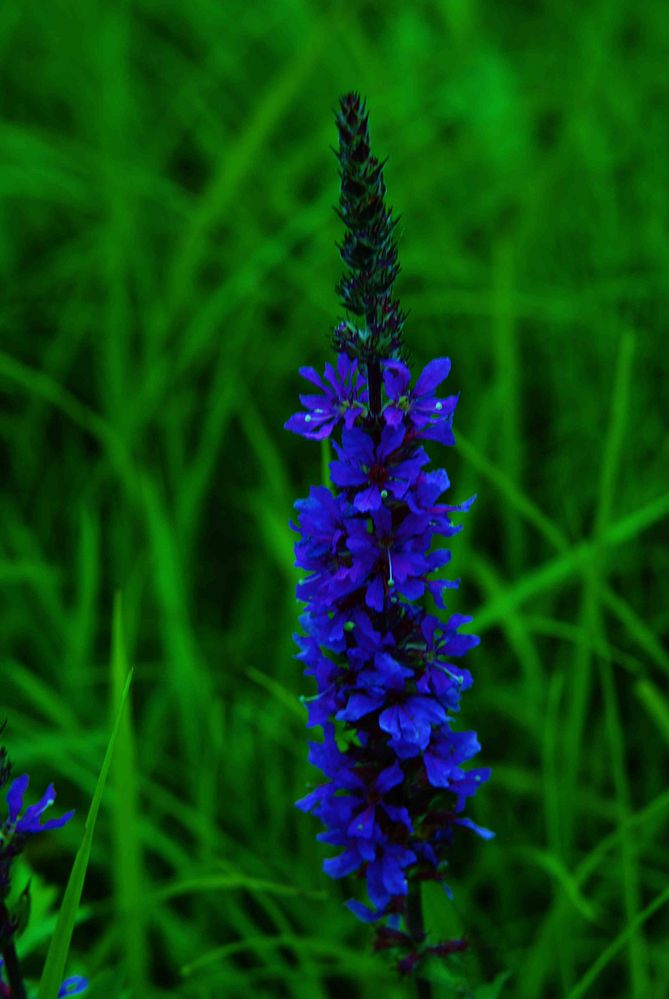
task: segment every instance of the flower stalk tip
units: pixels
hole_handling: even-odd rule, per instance
[[[341,98],[336,120],[339,135],[340,199],[337,213],[346,228],[344,241],[338,248],[347,270],[335,287],[344,307],[355,318],[342,320],[334,327],[333,344],[335,350],[367,365],[371,411],[377,417],[381,404],[381,384],[380,361],[384,358],[404,356],[402,333],[406,317],[393,297],[393,286],[399,270],[394,232],[398,222],[385,202],[386,189],[383,176],[384,163],[372,156],[366,105],[358,93],[348,93]]]

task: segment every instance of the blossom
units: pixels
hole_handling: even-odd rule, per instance
[[[445,445],[451,445],[455,443],[451,427],[453,414],[458,403],[458,396],[452,395],[444,399],[435,398],[435,391],[450,372],[451,363],[449,358],[437,358],[428,363],[417,380],[413,390],[409,388],[411,377],[410,369],[400,361],[390,360],[385,363],[383,378],[388,401],[383,411],[383,418],[388,426],[397,427],[407,418],[413,437],[434,440]]]
[[[42,815],[55,799],[55,789],[51,783],[38,803],[29,807],[22,813],[25,793],[29,782],[29,775],[25,774],[12,781],[6,793],[6,798],[8,814],[6,819],[0,823],[0,899],[9,896],[11,868],[12,861],[21,853],[28,838],[43,831],[61,827],[73,817],[74,811],[67,812],[62,817],[41,822]],[[9,777],[9,768],[5,777]]]
[[[392,839],[390,831],[400,825],[408,833],[412,828],[408,809],[392,803],[392,790],[403,782],[403,772],[397,761],[378,772],[372,767],[359,766],[349,755],[340,751],[336,744],[332,724],[325,726],[325,743],[312,743],[310,759],[332,778],[331,782],[320,787],[297,803],[302,810],[313,810],[329,828],[318,837],[345,850],[337,856],[323,862],[323,870],[331,876],[339,879],[365,866],[370,898],[379,910],[385,908],[394,894],[405,895],[409,887],[403,870],[416,859],[415,852]]]
[[[29,776],[25,774],[13,781],[7,792],[8,817],[3,828],[3,835],[8,836],[13,832],[22,835],[32,835],[46,830],[62,827],[74,816],[74,810],[68,812],[59,818],[41,822],[41,817],[47,808],[53,804],[56,796],[53,784],[50,784],[38,803],[27,808],[23,816],[20,815],[23,805],[23,801],[29,782]]]
[[[298,659],[317,690],[305,699],[308,728],[322,727],[323,742],[311,741],[309,759],[323,777],[296,805],[319,818],[324,828],[317,838],[337,851],[322,862],[325,873],[338,880],[353,875],[365,885],[367,899],[350,898],[346,905],[360,920],[378,924],[381,946],[399,949],[399,970],[409,972],[429,953],[444,955],[465,947],[461,940],[428,945],[411,924],[410,905],[420,882],[429,877],[451,892],[445,880],[449,849],[462,828],[488,839],[493,834],[466,815],[468,801],[490,776],[490,768],[470,766],[480,747],[476,732],[461,730],[456,721],[463,694],[473,686],[472,674],[458,662],[480,641],[462,630],[472,618],[452,613],[443,620],[423,605],[429,597],[439,611],[445,608],[447,592],[459,582],[443,576],[452,554],[442,544],[461,530],[452,515],[467,512],[475,497],[452,504],[443,501],[451,483],[444,468],[432,469],[423,440],[453,445],[452,422],[458,396],[439,397],[436,392],[450,372],[450,360],[442,356],[428,363],[413,385],[401,342],[403,318],[391,296],[396,257],[391,216],[383,207],[382,168],[369,151],[366,115],[357,95],[346,95],[338,117],[342,179],[341,215],[348,231],[340,254],[350,269],[338,286],[346,308],[355,316],[336,327],[337,370],[328,364],[322,379],[312,367],[300,370],[322,392],[300,398],[307,412],[291,417],[286,428],[314,440],[331,437],[335,456],[329,465],[331,485],[312,486],[307,498],[295,502],[296,564],[304,574],[297,585],[297,596],[306,606],[300,617],[301,634],[295,636]],[[404,918],[407,934],[398,928]]]
[[[58,999],[69,996],[83,993],[88,986],[88,980],[80,976],[71,976],[63,981],[58,993]]]
[[[300,374],[320,390],[319,394],[301,394],[299,399],[308,412],[295,414],[285,423],[285,428],[307,438],[320,440],[328,437],[341,421],[348,430],[352,428],[358,418],[365,414],[368,398],[365,383],[361,377],[357,362],[343,353],[338,356],[336,370],[330,363],[326,364],[323,380],[313,367],[300,367]]]
[[[403,498],[421,467],[429,461],[428,455],[422,450],[403,454],[400,448],[405,434],[404,426],[384,427],[379,442],[375,443],[369,434],[358,428],[343,431],[341,446],[335,442],[334,446],[340,460],[331,462],[330,472],[333,483],[340,487],[354,487],[353,507],[362,512],[378,510],[387,497],[398,499]]]

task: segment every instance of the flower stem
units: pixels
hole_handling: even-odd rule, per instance
[[[374,419],[378,419],[380,415],[382,402],[381,397],[381,375],[380,362],[377,360],[370,360],[367,365],[370,411]]]
[[[23,981],[19,963],[13,940],[11,937],[3,942],[1,950],[8,982],[11,990],[12,999],[27,999],[27,995]],[[10,920],[9,913],[4,903],[0,903],[0,923],[4,925],[8,924]]]
[[[414,884],[409,892],[407,900],[407,912],[406,919],[408,932],[418,947],[422,945],[425,935],[420,884]],[[432,999],[431,982],[422,977],[418,971],[415,976],[416,994],[418,999]]]

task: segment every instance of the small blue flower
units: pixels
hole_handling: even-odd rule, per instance
[[[62,985],[58,993],[58,998],[81,994],[88,988],[88,980],[80,976],[71,976],[64,980]]]
[[[71,976],[63,981],[58,993],[58,999],[63,999],[70,996],[81,994],[88,988],[89,983],[86,978],[79,976]],[[4,961],[0,955],[0,997],[6,997],[6,999],[11,999],[11,993],[8,986],[2,980]]]
[[[340,488],[365,487],[356,491],[353,504],[356,510],[363,512],[378,510],[386,498],[402,499],[422,466],[430,461],[426,451],[420,450],[403,454],[400,450],[405,434],[405,428],[401,426],[394,427],[386,426],[381,433],[380,440],[377,445],[369,434],[358,428],[343,431],[341,445],[333,442],[340,460],[331,462],[330,471],[333,483]]]
[[[324,381],[312,367],[300,367],[300,374],[321,390],[321,394],[300,395],[300,401],[309,412],[295,414],[284,424],[285,428],[306,438],[320,440],[328,437],[341,421],[347,429],[352,428],[358,418],[365,414],[368,402],[368,397],[365,380],[360,375],[357,361],[350,359],[344,352],[338,356],[336,372],[330,363],[326,363]]]
[[[453,445],[455,441],[452,431],[452,419],[459,397],[454,395],[443,399],[435,398],[437,388],[450,372],[450,359],[438,358],[429,362],[417,380],[413,390],[409,389],[411,375],[407,366],[400,361],[390,360],[385,362],[383,380],[389,401],[383,412],[384,419],[389,426],[397,427],[407,418],[414,438],[435,440],[445,445]]]
[[[23,801],[29,782],[29,776],[25,774],[13,781],[7,792],[8,817],[4,826],[4,832],[6,836],[12,832],[24,835],[32,835],[46,830],[63,827],[75,814],[74,810],[68,812],[59,818],[47,820],[43,824],[40,820],[43,813],[55,802],[56,794],[53,784],[49,784],[46,791],[38,803],[26,809],[25,813],[20,817],[23,806]]]

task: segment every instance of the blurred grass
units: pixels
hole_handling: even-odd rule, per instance
[[[634,7],[621,2],[494,4],[488,0],[412,4],[150,2],[28,3],[0,6],[0,271],[0,455],[5,473],[0,498],[0,712],[9,716],[12,757],[39,784],[54,779],[62,806],[84,809],[93,792],[125,661],[108,674],[109,608],[122,590],[126,656],[135,668],[132,712],[99,817],[73,950],[94,979],[90,997],[132,995],[139,975],[141,995],[310,997],[407,995],[368,950],[367,935],[341,906],[347,890],[323,877],[316,825],[291,807],[311,778],[299,694],[311,692],[292,656],[296,622],[290,505],[323,475],[320,452],[281,429],[297,402],[299,365],[325,362],[328,329],[340,315],[333,287],[338,276],[334,104],[347,88],[367,94],[375,151],[385,157],[390,201],[403,218],[398,286],[415,366],[441,353],[453,359],[452,389],[461,391],[457,449],[434,457],[448,466],[454,500],[480,494],[452,551],[462,586],[452,607],[473,613],[484,642],[471,659],[476,681],[462,718],[478,730],[494,778],[474,805],[476,818],[498,832],[493,843],[462,842],[452,853],[454,903],[429,901],[435,926],[453,926],[473,941],[465,966],[473,984],[512,970],[506,992],[522,999],[580,996],[660,997],[669,991],[667,868],[669,465],[665,315],[668,306],[669,144],[666,137],[668,14],[660,0]],[[30,856],[42,875],[58,886],[83,833],[79,818]]]

